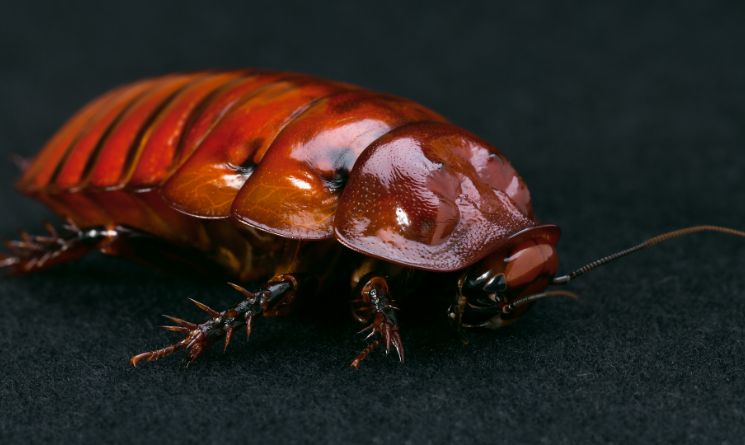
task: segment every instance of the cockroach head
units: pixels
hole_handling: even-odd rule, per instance
[[[558,227],[551,225],[542,225],[528,228],[513,235],[496,250],[463,272],[459,279],[456,300],[451,308],[450,318],[460,319],[465,327],[499,327],[521,315],[527,308],[527,304],[515,305],[521,298],[541,293],[550,283],[557,271],[558,263],[556,248],[560,233]]]

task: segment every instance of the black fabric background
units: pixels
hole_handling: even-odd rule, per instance
[[[133,370],[126,361],[131,354],[163,344],[169,337],[157,330],[161,313],[198,317],[184,298],[197,297],[222,308],[236,297],[224,284],[168,275],[97,254],[80,263],[32,276],[0,279],[0,442],[51,442],[266,443],[282,442],[367,443],[612,443],[637,442],[742,443],[745,432],[745,241],[712,235],[679,241],[600,270],[570,286],[583,297],[579,302],[544,301],[514,327],[495,333],[472,333],[470,346],[464,348],[444,320],[444,307],[433,305],[402,315],[407,364],[376,354],[356,373],[346,366],[362,344],[342,306],[259,323],[249,346],[239,334],[227,356],[215,350],[187,370],[176,358]],[[261,66],[312,73],[414,98],[502,148],[530,185],[538,217],[564,228],[560,248],[564,270],[656,233],[681,226],[706,222],[745,228],[745,56],[745,13],[741,2],[638,3],[625,6],[585,2],[459,2],[451,4],[379,2],[327,4],[279,2],[129,2],[106,6],[73,2],[4,2],[0,9],[0,236],[11,239],[21,227],[38,231],[50,212],[13,192],[16,167],[8,160],[11,152],[30,157],[71,113],[95,95],[125,81],[172,71],[217,67]]]

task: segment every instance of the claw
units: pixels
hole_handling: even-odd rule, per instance
[[[372,352],[379,346],[379,341],[376,340],[367,345],[358,355],[352,362],[350,366],[355,369],[359,369],[359,366],[362,360],[363,360]]]
[[[192,363],[201,355],[208,343],[208,337],[201,329],[190,329],[184,326],[163,326],[164,329],[171,331],[185,333],[187,334],[185,338],[178,342],[160,349],[135,355],[130,359],[130,363],[135,367],[143,361],[152,362],[173,354],[178,351],[183,349],[187,351],[188,360],[188,364]],[[174,317],[164,316],[179,324],[183,323],[192,324]]]
[[[167,315],[161,315],[165,318],[175,323],[180,326],[187,328],[191,330],[195,329],[199,326],[197,324],[175,317]]]
[[[200,309],[205,312],[213,318],[218,318],[220,317],[220,313],[211,308],[205,304],[191,298],[189,298],[189,302],[190,301],[196,306]]]
[[[144,360],[146,360],[150,361],[149,359],[152,354],[151,352],[146,352],[144,353],[138,354],[130,358],[130,363],[133,367],[137,367],[140,362]]]
[[[151,362],[170,355],[179,350],[188,347],[185,343],[189,340],[189,336],[183,340],[179,342],[157,350],[146,352],[134,356],[129,360],[133,367],[137,367],[140,362],[145,361]]]

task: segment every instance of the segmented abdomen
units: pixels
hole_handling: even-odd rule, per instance
[[[163,236],[177,231],[173,236],[193,240],[195,228],[182,214],[211,219],[229,219],[282,237],[302,239],[324,239],[332,236],[332,221],[341,189],[356,159],[369,144],[391,130],[412,122],[445,120],[439,115],[410,101],[300,74],[259,71],[230,71],[173,75],[138,82],[115,89],[87,105],[53,136],[19,181],[19,190],[38,197],[59,212],[86,224],[110,223],[129,224]]]

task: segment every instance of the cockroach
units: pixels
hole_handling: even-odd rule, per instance
[[[366,344],[350,365],[356,368],[375,348],[394,349],[402,362],[404,353],[393,294],[405,295],[411,283],[438,281],[450,287],[454,298],[446,313],[456,328],[498,328],[514,322],[536,301],[551,297],[575,297],[570,291],[546,289],[554,285],[563,285],[601,265],[675,237],[706,231],[745,237],[744,231],[709,225],[689,227],[659,235],[630,248],[599,259],[568,274],[557,276],[559,227],[536,222],[527,185],[500,150],[413,101],[303,74],[258,70],[245,70],[168,75],[121,86],[94,100],[72,117],[28,164],[17,186],[21,192],[41,201],[68,221],[61,232],[48,224],[48,236],[32,236],[24,232],[19,240],[6,243],[9,253],[0,257],[0,267],[24,274],[76,259],[93,250],[133,258],[153,258],[191,265],[212,264],[235,281],[265,283],[252,290],[230,283],[242,297],[236,306],[220,312],[192,299],[210,318],[199,324],[168,316],[172,324],[163,328],[183,335],[183,339],[167,347],[133,356],[130,364],[154,361],[183,349],[191,363],[210,345],[221,340],[227,349],[235,329],[242,328],[250,335],[257,317],[289,313],[297,297],[326,292],[335,281],[352,289],[351,305],[354,318],[365,325]]]

